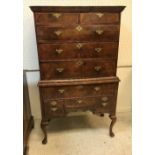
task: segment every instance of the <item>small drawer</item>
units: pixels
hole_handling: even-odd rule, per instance
[[[49,99],[49,100],[52,99],[63,98],[78,97],[95,96],[99,96],[104,94],[105,95],[113,95],[117,89],[117,83],[106,83],[104,84],[95,84],[77,85],[59,86],[44,87],[42,88],[41,89],[42,96],[44,100]],[[108,98],[107,99],[108,101]],[[106,99],[105,100],[106,102]]]
[[[39,44],[38,47],[39,54],[39,58],[41,61],[50,60],[60,60],[66,59],[85,58],[101,58],[110,59],[117,58],[118,44],[119,43],[111,42],[103,42],[91,43],[93,42],[87,43],[80,42],[76,43],[65,43],[59,44],[61,43],[45,44]]]
[[[49,43],[53,41],[68,41],[66,42],[73,41],[71,42],[76,41],[107,41],[105,42],[112,41],[118,41],[119,39],[119,26],[117,25],[113,25],[95,26],[83,26],[79,25],[75,27],[42,27],[38,26],[36,30],[37,32],[38,43]]]
[[[81,13],[80,16],[80,20],[81,24],[92,24],[90,25],[95,24],[93,25],[98,24],[119,24],[119,14],[117,13],[112,13],[104,12],[106,13],[102,12],[104,13],[97,12],[99,13]]]
[[[112,96],[108,96],[109,101],[104,101],[105,96],[102,96],[98,97],[91,97],[79,98],[71,99],[67,99],[64,101],[65,111],[68,112],[76,111],[81,110],[85,110],[83,111],[88,110],[95,111],[96,109],[100,109],[103,113],[105,112],[109,112],[113,105],[113,98]]]
[[[65,114],[64,108],[64,104],[63,100],[45,100],[44,102],[45,112],[47,116],[64,116]]]
[[[55,26],[62,26],[66,25],[64,26],[76,25],[78,22],[78,18],[79,14],[75,13],[64,13],[52,12],[50,13],[35,13],[35,19],[36,25],[43,25],[48,26],[46,25]]]
[[[110,60],[106,61],[99,59],[101,60],[93,60],[95,59],[88,60],[80,59],[78,60],[60,61],[53,61],[40,63],[41,77],[42,80],[59,79],[66,79],[85,78],[102,77],[111,76],[115,76],[116,74],[116,60]]]

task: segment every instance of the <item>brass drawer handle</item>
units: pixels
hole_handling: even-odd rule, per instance
[[[81,32],[83,28],[79,25],[76,27],[76,30],[80,32],[80,30]]]
[[[58,19],[62,14],[60,13],[52,13],[52,16]]]
[[[57,104],[57,102],[55,101],[53,101],[49,103],[53,106],[56,106]]]
[[[85,63],[81,60],[80,60],[78,61],[77,61],[76,65],[79,66],[83,65]]]
[[[77,43],[76,46],[78,49],[81,49],[83,45],[82,43]]]
[[[100,66],[95,66],[94,68],[96,72],[97,70],[97,72],[101,70],[103,68]]]
[[[62,73],[64,70],[64,68],[57,68],[56,70],[60,73]]]
[[[58,108],[57,107],[53,107],[50,109],[54,112],[58,110]]]
[[[108,101],[108,97],[104,96],[106,97],[102,97],[102,101]]]
[[[97,86],[93,88],[96,90],[94,91],[99,91],[100,89],[101,88]]]
[[[82,100],[77,100],[77,101],[79,104],[83,102]]]
[[[63,32],[59,30],[54,32],[57,36],[60,36],[62,33]]]
[[[96,13],[96,15],[100,18],[105,14],[103,13]]]
[[[63,51],[63,49],[56,49],[56,53],[59,54],[61,54]]]
[[[63,94],[65,90],[63,89],[59,89],[58,92],[62,94]]]
[[[105,106],[103,107],[107,106],[107,104],[109,103],[105,102],[100,103],[103,105],[101,106]]]
[[[98,54],[99,53],[102,51],[102,48],[95,48],[95,50]]]
[[[98,35],[102,35],[104,31],[102,30],[97,30],[95,31]]]

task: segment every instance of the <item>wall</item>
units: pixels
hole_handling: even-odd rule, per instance
[[[37,70],[39,69],[37,52],[35,35],[34,26],[33,14],[29,8],[29,6],[34,5],[42,5],[65,6],[87,6],[118,5],[122,5],[126,6],[125,10],[122,13],[121,25],[120,40],[119,48],[118,67],[117,74],[119,77],[121,81],[119,86],[118,103],[117,111],[120,112],[131,111],[132,101],[131,91],[131,87],[132,59],[131,53],[132,47],[132,41],[131,35],[132,31],[131,22],[131,0],[110,0],[112,1],[106,0],[71,0],[58,0],[54,1],[50,0],[24,0],[23,17],[24,17],[23,26],[24,31],[23,34],[24,34],[23,41],[24,45],[23,50],[23,65],[24,69],[32,71],[27,73],[28,82],[30,95],[31,106],[32,108],[32,112],[35,118],[40,118],[40,111],[39,96],[38,92],[37,83],[39,79],[39,74],[38,72],[34,72],[31,70]]]

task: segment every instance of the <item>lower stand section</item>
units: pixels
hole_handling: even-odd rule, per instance
[[[42,120],[41,123],[41,128],[43,132],[44,136],[43,141],[42,139],[42,144],[46,144],[47,142],[47,133],[46,128],[48,124],[48,122],[51,120],[45,121]],[[109,129],[109,133],[111,137],[114,137],[115,136],[112,130],[113,130],[113,127],[116,122],[116,118],[117,119],[115,115],[109,115],[109,117],[111,120],[110,128]],[[103,114],[98,114],[102,117],[105,115]]]
[[[109,116],[112,121],[111,122],[109,132],[110,136],[113,137],[115,136],[112,130],[115,123],[116,123],[116,119],[117,119],[115,115],[111,115]]]

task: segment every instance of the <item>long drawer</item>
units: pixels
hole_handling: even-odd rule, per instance
[[[117,87],[117,84],[113,83],[108,84],[108,83],[104,84],[90,84],[84,85],[80,84],[80,85],[58,86],[54,86],[42,88],[41,89],[42,96],[44,100],[48,100],[60,98],[80,97],[93,96],[106,95],[113,94],[115,91]],[[108,96],[107,99],[104,100],[108,100]]]
[[[59,44],[61,43],[43,44],[39,44],[38,47],[39,54],[39,58],[41,61],[50,60],[55,60],[81,58],[104,58],[106,59],[117,58],[118,47],[118,43],[112,42],[98,42],[92,43],[94,42],[86,43],[80,42],[78,43],[65,43]]]
[[[56,61],[44,62],[40,63],[41,78],[42,80],[59,79],[64,79],[81,78],[89,78],[98,77],[115,76],[116,74],[116,60],[110,59],[112,60],[92,59],[87,60],[85,59],[75,59],[77,60],[61,61]]]
[[[67,42],[72,41],[70,42],[77,41],[114,41],[118,41],[119,39],[119,25],[106,25],[88,26],[84,26],[78,25],[74,27],[57,27],[43,26],[39,26],[36,28],[37,34],[37,38],[39,43],[49,43],[53,41],[65,41]]]
[[[105,100],[105,99],[107,96],[102,95],[102,96],[91,97],[79,98],[62,99],[58,99],[45,101],[44,102],[45,111],[48,116],[52,115],[53,116],[62,116],[67,114],[68,112],[81,111],[91,110],[92,111],[95,113],[97,111],[99,113],[103,113],[110,112],[113,108],[115,103],[114,100],[115,97],[113,96],[109,96],[108,95],[108,100]]]

